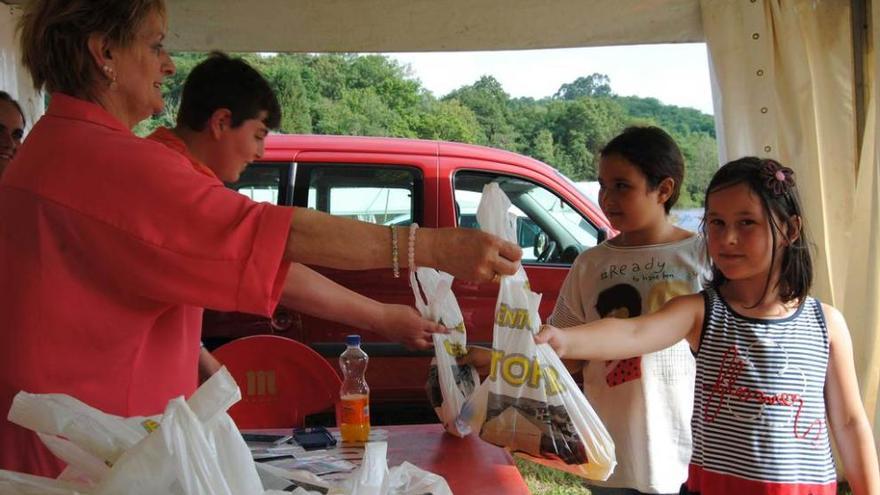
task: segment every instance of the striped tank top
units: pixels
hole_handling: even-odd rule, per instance
[[[736,313],[716,291],[711,289],[703,292],[706,308],[699,350],[697,354],[694,411],[692,418],[693,450],[687,485],[688,493],[719,494],[836,494],[836,475],[825,419],[824,386],[829,353],[828,333],[821,304],[809,296],[792,315],[783,319],[765,320],[746,317]]]

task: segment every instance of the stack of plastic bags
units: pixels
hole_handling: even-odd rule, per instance
[[[540,327],[539,305],[541,296],[531,291],[525,271],[521,268],[512,276],[502,277],[496,306],[491,363],[488,378],[477,388],[463,409],[458,421],[467,423],[486,441],[525,454],[528,459],[590,479],[606,480],[616,465],[613,441],[602,423],[554,351],[546,344],[536,345],[533,339]],[[496,183],[490,183],[484,189],[477,216],[481,229],[516,244],[516,218],[508,212],[512,204]]]
[[[37,433],[47,447],[69,465],[57,480],[0,470],[0,493],[48,493],[61,495],[78,494],[125,494],[238,495],[264,494],[262,484],[248,448],[226,410],[240,399],[240,392],[234,380],[224,368],[197,390],[188,401],[178,398],[170,401],[162,416],[124,418],[104,413],[68,396],[60,394],[39,395],[21,392],[14,399],[7,419]]]
[[[254,464],[250,450],[226,410],[240,399],[240,391],[232,376],[223,367],[186,401],[182,398],[172,399],[161,416],[124,418],[104,413],[67,395],[18,393],[14,400],[7,419],[36,433],[51,452],[69,465],[57,479],[0,470],[0,495],[106,495],[110,494],[241,495],[288,494],[293,486],[300,485],[291,493],[303,495],[309,494],[410,495],[429,493],[452,495],[443,478],[406,462],[389,470],[385,458],[387,446],[384,442],[367,444],[366,456],[360,469],[341,486],[333,486],[305,471],[285,470],[268,465]],[[321,491],[308,491],[301,486],[316,488]],[[279,488],[275,490],[264,490],[264,485]]]

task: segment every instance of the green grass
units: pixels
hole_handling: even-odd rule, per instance
[[[585,480],[570,474],[559,471],[530,462],[515,456],[514,460],[531,493],[535,495],[587,495],[591,492],[585,487]],[[838,495],[852,495],[851,491],[846,483],[838,483]]]
[[[536,464],[517,457],[513,457],[518,469],[523,477],[531,493],[535,495],[586,495],[591,492],[585,487],[585,480],[576,476]]]

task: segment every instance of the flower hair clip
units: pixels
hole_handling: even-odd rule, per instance
[[[787,193],[794,185],[794,170],[784,166],[772,159],[767,159],[763,161],[763,167],[760,173],[763,179],[764,185],[768,189],[776,196],[780,196]]]

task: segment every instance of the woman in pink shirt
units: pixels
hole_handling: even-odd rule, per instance
[[[37,86],[53,93],[46,115],[35,124],[0,183],[0,329],[0,468],[53,476],[62,466],[42,447],[34,434],[4,420],[16,392],[66,393],[109,413],[125,416],[161,413],[168,400],[194,391],[202,308],[270,315],[279,299],[290,261],[349,269],[373,269],[393,266],[389,228],[343,219],[307,209],[292,209],[252,201],[193,171],[184,156],[158,143],[135,137],[129,129],[163,107],[161,82],[176,70],[163,45],[167,25],[163,0],[33,0],[27,3],[20,23],[23,61]],[[475,230],[419,229],[415,237],[414,264],[435,267],[466,280],[483,281],[514,272],[521,253],[519,247]],[[399,265],[408,266],[407,255],[400,256]]]

